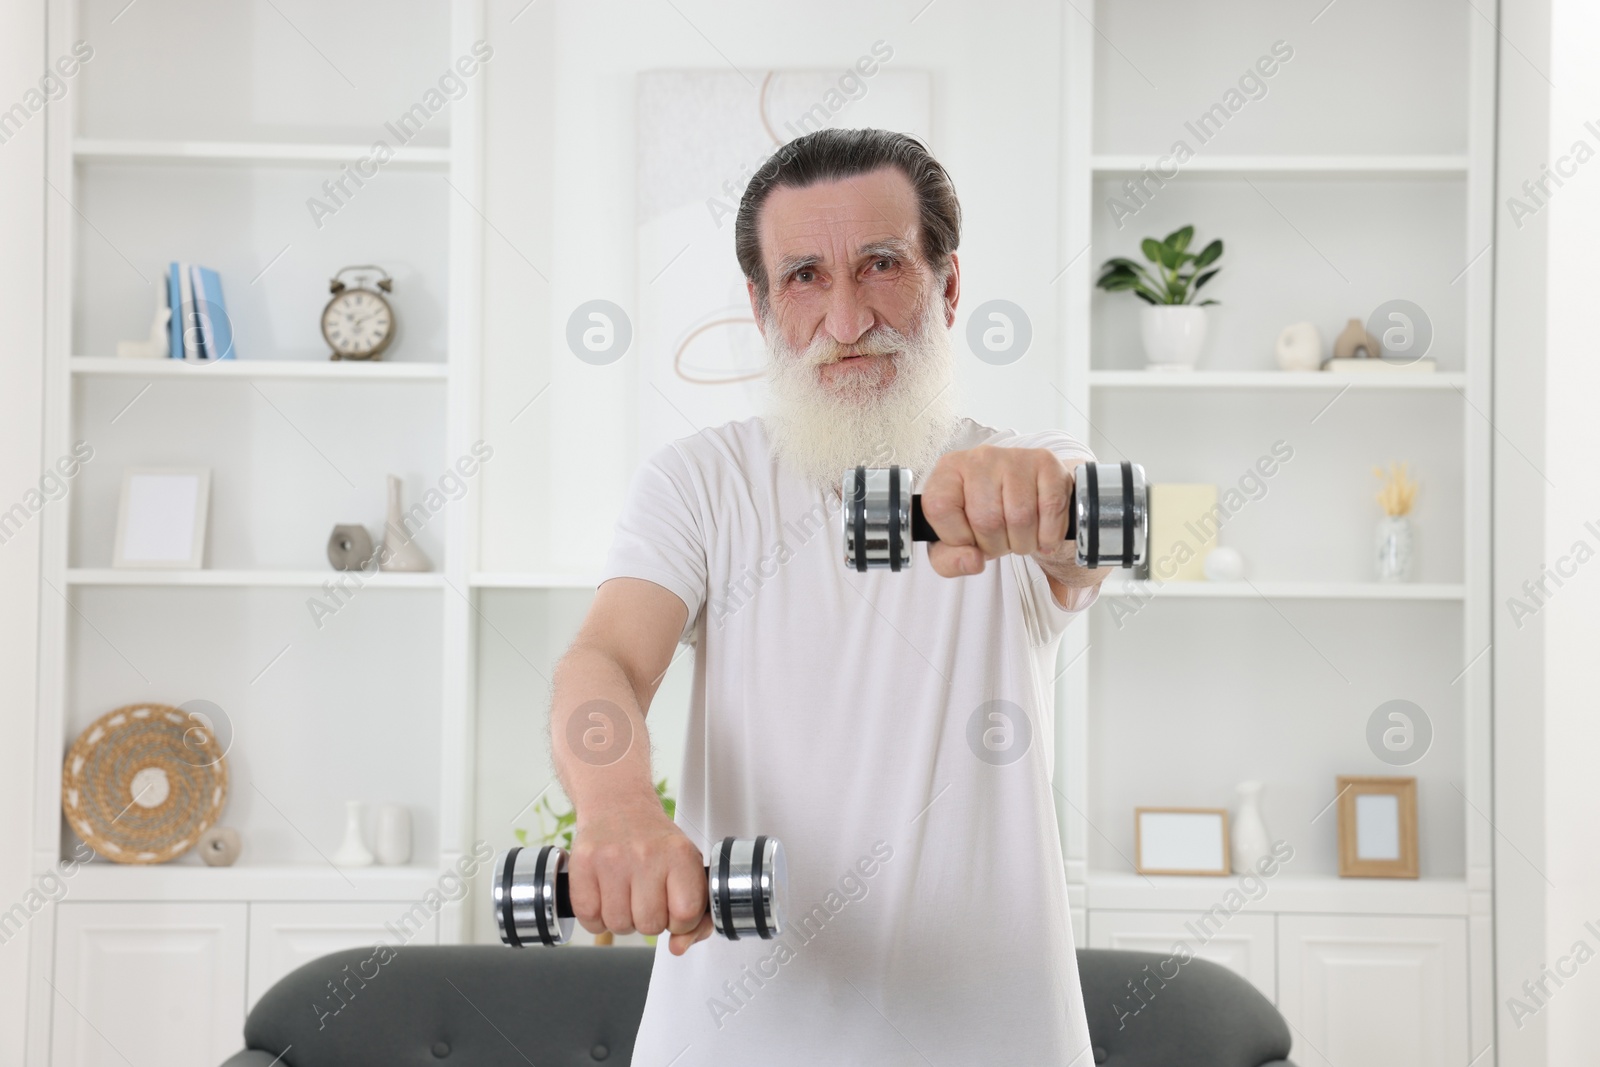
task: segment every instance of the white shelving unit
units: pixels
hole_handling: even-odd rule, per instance
[[[1348,389],[1371,390],[1462,390],[1467,384],[1466,376],[1458,373],[1428,373],[1393,371],[1344,374],[1334,373],[1288,373],[1280,371],[1194,371],[1190,372],[1106,371],[1090,370],[1087,383],[1094,389],[1196,390],[1203,389],[1324,391],[1339,392]]]
[[[231,360],[212,363],[194,363],[178,360],[136,360],[111,357],[77,356],[69,360],[70,372],[76,376],[103,376],[136,378],[233,381],[252,378],[357,381],[445,381],[449,373],[449,364],[443,361],[415,362],[315,361],[300,359]]]
[[[65,573],[68,586],[203,586],[274,587],[320,587],[327,583],[345,580],[362,588],[444,588],[447,576],[439,572],[404,573],[400,572],[378,572],[373,574],[307,570],[301,571],[206,569],[191,571],[123,570],[108,568],[71,568]]]
[[[120,140],[78,138],[73,145],[73,158],[80,163],[144,162],[157,163],[203,162],[247,165],[343,163],[370,153],[370,144]],[[424,167],[447,171],[454,165],[450,148],[399,146],[385,166]]]
[[[1371,155],[1349,154],[1325,155],[1201,155],[1176,167],[1171,163],[1160,166],[1157,157],[1142,158],[1130,155],[1093,155],[1090,166],[1094,172],[1114,175],[1135,174],[1148,169],[1163,177],[1170,171],[1178,169],[1195,173],[1239,175],[1243,174],[1324,176],[1329,175],[1377,176],[1413,174],[1430,175],[1450,174],[1464,175],[1470,166],[1467,155]]]
[[[316,227],[303,206],[341,166],[369,153],[375,136],[485,35],[483,0],[457,0],[395,20],[374,53],[357,93],[268,4],[194,20],[192,9],[136,11],[106,31],[119,6],[95,0],[49,0],[48,43],[52,55],[87,37],[97,48],[49,125],[45,452],[57,457],[82,440],[94,448],[63,502],[42,514],[43,576],[33,869],[42,874],[76,854],[60,808],[62,753],[89,721],[123,703],[211,700],[228,716],[230,795],[220,823],[241,830],[243,854],[232,868],[204,867],[195,854],[148,868],[93,861],[76,867],[66,899],[35,919],[30,975],[28,1063],[77,1063],[98,1042],[191,1014],[160,999],[201,995],[197,988],[109,988],[116,975],[74,962],[104,951],[148,952],[160,974],[195,965],[214,978],[202,1006],[211,1026],[171,1046],[216,1063],[237,1048],[247,1003],[297,960],[288,931],[314,926],[323,949],[392,939],[396,928],[423,942],[464,940],[464,903],[440,878],[470,852],[475,630],[468,590],[478,497],[470,490],[432,511],[417,536],[434,567],[429,573],[343,573],[326,566],[323,546],[334,524],[360,521],[381,540],[387,473],[401,475],[412,507],[479,441],[484,74],[387,162],[332,220]],[[122,467],[179,463],[213,468],[205,570],[121,570],[108,565]],[[111,358],[110,339],[141,336],[168,259],[203,262],[220,270],[241,358],[213,364]],[[328,361],[316,326],[334,271],[355,262],[391,267],[399,336],[380,362]],[[413,855],[407,866],[335,868],[346,799],[405,803],[413,818]],[[206,100],[184,109],[155,107],[193,79],[215,82]],[[359,5],[326,14],[325,32],[380,11]],[[443,902],[417,930],[405,918],[430,897]],[[333,604],[337,617],[308,623],[312,600]],[[91,1030],[66,1004],[100,1004]],[[258,66],[249,83],[236,80],[244,54]],[[164,61],[186,48],[193,65]]]
[[[1432,25],[1406,76],[1449,86],[1434,95],[1393,87],[1391,110],[1351,122],[1335,56],[1373,9],[1347,10],[1345,21],[1256,25],[1239,8],[1175,14],[1157,40],[1141,28],[1135,4],[1104,0],[1069,21],[1062,65],[1066,139],[1060,313],[1068,328],[1062,385],[1067,428],[1089,440],[1101,458],[1141,461],[1153,482],[1212,482],[1228,488],[1277,440],[1292,444],[1295,458],[1221,528],[1221,543],[1243,548],[1248,582],[1108,582],[1086,626],[1069,627],[1062,648],[1057,762],[1069,895],[1080,944],[1170,952],[1175,941],[1240,971],[1280,1006],[1296,1029],[1295,1063],[1381,1062],[1351,1051],[1345,1035],[1379,1035],[1378,1047],[1433,1049],[1448,1062],[1494,1063],[1491,930],[1490,699],[1485,652],[1489,630],[1490,328],[1495,26],[1492,21],[1433,2],[1416,13]],[[1133,299],[1094,289],[1100,262],[1191,222],[1196,244],[1225,239],[1208,351],[1189,374],[1143,371]],[[1234,783],[1262,779],[1267,827],[1297,853],[1237,915],[1223,899],[1239,878],[1145,877],[1132,871],[1134,806],[1236,806]],[[1287,322],[1314,320],[1328,348],[1339,329],[1391,297],[1423,303],[1434,322],[1437,373],[1299,374],[1276,370],[1271,343]],[[1418,777],[1423,877],[1414,882],[1338,878],[1334,776],[1340,773]],[[1178,169],[1155,170],[1191,119],[1228,85],[1195,56],[1277,35],[1292,40],[1296,62]],[[1373,583],[1364,558],[1377,515],[1370,466],[1408,457],[1429,498],[1415,583]],[[1363,733],[1369,713],[1387,698],[1413,699],[1432,716],[1434,747],[1413,766],[1387,766],[1368,750]],[[1342,1018],[1338,998],[1358,987],[1395,1005],[1394,1013]],[[1211,941],[1193,935],[1206,914],[1226,924]],[[1140,41],[1137,55],[1120,55],[1107,41]],[[1303,153],[1311,129],[1327,143]]]
[[[1465,585],[1442,583],[1393,583],[1250,581],[1218,582],[1148,582],[1111,577],[1102,586],[1101,596],[1146,599],[1173,598],[1188,599],[1224,598],[1239,599],[1360,600],[1428,600],[1461,601],[1465,596]]]

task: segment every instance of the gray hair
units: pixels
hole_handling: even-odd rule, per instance
[[[951,254],[959,247],[961,208],[948,173],[919,140],[906,134],[886,130],[825,128],[801,136],[780,147],[756,170],[741,200],[735,223],[736,255],[746,279],[754,283],[758,306],[763,314],[767,312],[770,282],[763,259],[757,224],[762,206],[774,188],[784,186],[803,188],[823,181],[838,180],[888,167],[896,167],[911,182],[919,203],[922,256],[938,276],[948,275]]]

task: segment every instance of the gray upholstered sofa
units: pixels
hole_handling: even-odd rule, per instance
[[[225,1067],[388,1067],[405,1064],[469,1064],[473,1067],[567,1067],[628,1064],[652,965],[650,949],[573,947],[547,951],[511,951],[498,946],[414,946],[381,959],[369,948],[335,953],[306,964],[277,982],[250,1011],[244,1033],[246,1048],[226,1061]],[[1169,956],[1085,949],[1077,955],[1097,1064],[1117,1067],[1286,1067],[1291,1035],[1283,1017],[1248,982],[1216,964],[1190,959],[1170,982],[1160,978],[1176,969]]]

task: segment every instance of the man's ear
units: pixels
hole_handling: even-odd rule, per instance
[[[951,253],[950,258],[951,265],[949,275],[945,282],[943,294],[946,310],[947,328],[953,327],[960,294],[960,274],[958,257],[956,253]]]
[[[765,324],[759,310],[755,283],[747,278],[747,292],[753,317],[762,337],[765,338]]]

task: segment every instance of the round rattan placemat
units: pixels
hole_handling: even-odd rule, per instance
[[[83,731],[68,750],[63,769],[62,800],[64,813],[75,832],[100,855],[119,864],[152,864],[166,862],[189,850],[218,818],[227,798],[228,776],[225,754],[213,734],[200,719],[167,704],[130,704],[103,715]]]

